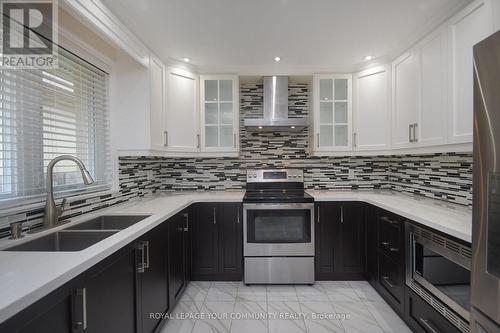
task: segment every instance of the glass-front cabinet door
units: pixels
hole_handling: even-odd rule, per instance
[[[319,74],[314,76],[313,88],[314,92],[314,131],[315,135],[314,139],[314,150],[319,152],[340,151],[347,151],[352,149],[352,76],[349,74]]]
[[[200,80],[201,118],[201,150],[207,152],[237,152],[239,144],[238,136],[239,108],[239,100],[238,93],[239,85],[237,75],[201,75]]]

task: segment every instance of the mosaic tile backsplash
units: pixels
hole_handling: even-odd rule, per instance
[[[309,151],[309,130],[305,129],[298,132],[249,132],[243,125],[243,118],[248,117],[262,117],[263,94],[262,85],[256,84],[241,85],[240,128],[240,155],[236,158],[188,158],[138,157],[120,156],[119,161],[119,191],[103,195],[90,196],[86,199],[70,201],[69,208],[63,215],[63,219],[162,191],[227,190],[241,190],[245,188],[246,170],[254,168],[303,168],[305,173],[305,186],[310,189],[362,190],[381,189],[389,189],[400,192],[417,194],[454,203],[471,206],[472,198],[472,154],[446,154],[352,157],[312,157]],[[309,88],[307,83],[289,85],[289,117],[307,117],[309,113]],[[16,221],[26,221],[25,228],[38,225],[42,222],[43,208],[39,208],[9,216],[0,216],[0,237],[8,236],[8,224]]]

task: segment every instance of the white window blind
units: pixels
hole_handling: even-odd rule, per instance
[[[49,70],[0,69],[0,206],[14,204],[27,200],[35,200],[46,192],[46,169],[50,160],[59,155],[66,154],[76,156],[82,160],[96,182],[91,187],[83,185],[79,170],[73,162],[62,161],[57,164],[54,170],[54,188],[56,192],[72,192],[95,191],[109,186],[111,177],[110,166],[108,130],[109,126],[108,103],[108,74],[60,47],[58,68]]]

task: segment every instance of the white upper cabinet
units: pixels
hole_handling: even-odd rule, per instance
[[[386,150],[390,149],[391,129],[391,70],[390,66],[382,66],[363,71],[356,74],[354,78],[355,93],[354,122],[353,144],[354,150],[359,151]]]
[[[418,113],[418,121],[415,130],[414,142],[419,146],[429,146],[446,144],[447,140],[447,126],[449,117],[447,97],[448,87],[447,34],[446,29],[441,28],[425,38],[422,42],[417,45],[417,51],[419,58],[419,83],[420,101]]]
[[[392,69],[392,89],[393,93],[392,100],[392,148],[405,148],[410,147],[415,140],[415,130],[418,119],[419,101],[418,66],[418,56],[413,52],[407,52],[393,62]]]
[[[201,115],[200,119],[201,139],[201,151],[218,153],[227,152],[237,152],[239,144],[239,92],[239,83],[238,76],[234,75],[200,75],[200,101]]]
[[[314,151],[321,152],[348,151],[352,150],[352,76],[349,74],[319,74],[314,76],[313,84],[314,126]]]
[[[164,150],[167,143],[165,127],[166,124],[165,119],[165,65],[157,58],[151,55],[150,66],[150,120],[151,142],[151,148],[154,150]]]
[[[199,133],[198,108],[198,79],[195,74],[182,69],[172,68],[167,69],[167,106],[165,114],[166,118],[165,147],[168,152],[179,152],[186,153],[199,151],[201,139]]]
[[[457,143],[472,142],[473,128],[473,45],[479,42],[493,33],[493,13],[491,0],[480,0],[472,3],[452,18],[450,22],[451,58],[452,67],[451,71],[452,93],[452,116],[450,138],[452,142]]]

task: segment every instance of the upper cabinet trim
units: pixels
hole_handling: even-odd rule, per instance
[[[127,52],[133,58],[145,67],[149,66],[149,50],[124,24],[120,22],[116,16],[99,0],[65,0],[64,3],[66,8],[80,17],[84,19],[92,26],[103,34],[107,39],[111,41],[117,46]]]

